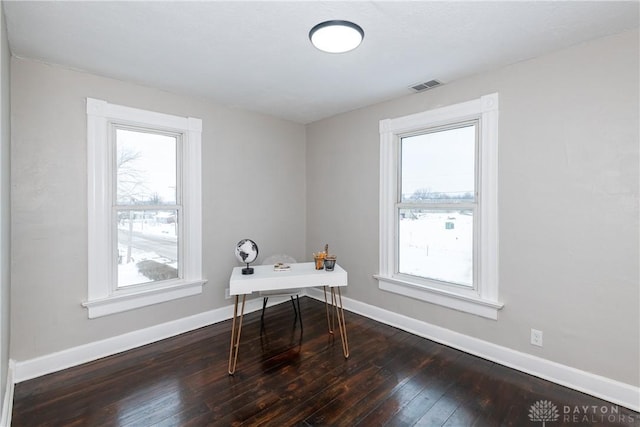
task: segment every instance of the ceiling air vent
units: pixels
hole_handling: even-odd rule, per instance
[[[414,90],[416,92],[420,92],[433,88],[442,84],[440,81],[436,80],[430,80],[430,81],[422,83],[420,83],[410,86],[410,89]]]

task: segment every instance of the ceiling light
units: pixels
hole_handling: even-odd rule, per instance
[[[313,45],[320,50],[331,53],[343,53],[354,49],[360,45],[364,37],[364,32],[362,28],[356,24],[348,21],[340,20],[331,20],[320,23],[313,27],[309,33],[309,37]]]

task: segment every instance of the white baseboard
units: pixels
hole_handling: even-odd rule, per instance
[[[15,365],[15,361],[10,359],[8,365],[7,375],[6,382],[6,387],[2,407],[2,412],[0,416],[0,427],[9,427],[11,424],[13,402],[14,386],[15,384],[14,379]]]
[[[411,333],[443,344],[500,364],[570,388],[628,408],[640,412],[640,388],[545,359],[504,347],[399,314],[348,298],[342,297],[343,305],[345,309],[383,323],[393,326]],[[324,295],[321,290],[313,288],[306,288],[306,295],[324,302]]]
[[[541,378],[591,395],[636,411],[640,411],[640,388],[541,358],[501,346],[405,316],[345,297],[342,297],[344,308],[348,310],[417,335]],[[5,416],[11,417],[10,411],[13,400],[13,384],[65,369],[177,335],[231,318],[233,313],[233,305],[217,309],[125,334],[24,361],[10,362],[10,366],[0,426],[4,426]],[[258,298],[247,301],[245,313],[261,310],[262,300]],[[324,294],[320,289],[308,288],[304,294],[324,302]],[[285,300],[270,299],[269,307]],[[5,415],[5,407],[9,413]]]
[[[83,345],[75,347],[32,359],[15,362],[14,373],[14,384],[92,361],[151,343],[187,332],[222,321],[230,319],[233,314],[233,305],[223,307],[132,332]],[[246,301],[245,314],[262,309],[262,299],[258,298]],[[283,301],[276,298],[270,298],[268,306],[272,306]]]

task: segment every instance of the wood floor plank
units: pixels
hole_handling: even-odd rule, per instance
[[[418,340],[407,343],[411,346],[403,352],[402,348],[397,350],[407,358],[398,364],[396,361],[391,361],[392,366],[387,367],[393,373],[379,386],[361,394],[358,401],[353,404],[348,410],[341,414],[339,422],[348,425],[357,425],[364,417],[380,407],[381,402],[392,401],[389,397],[394,395],[397,391],[401,389],[416,375],[423,370],[430,364],[432,360],[424,357],[425,352],[437,345],[435,343],[415,337]]]
[[[467,355],[463,355],[459,360],[462,362],[468,362],[468,365],[463,365],[465,369],[460,369],[460,373],[452,376],[455,379],[451,386],[439,400],[435,403],[433,407],[422,416],[415,424],[419,426],[440,425],[445,425],[461,405],[466,408],[473,408],[472,402],[472,397],[484,391],[481,387],[488,371],[494,366],[494,363]]]
[[[312,411],[316,405],[322,406],[322,402],[339,395],[338,391],[344,386],[342,379],[359,375],[361,370],[370,366],[371,357],[375,357],[376,353],[385,347],[380,342],[384,340],[384,336],[369,333],[357,334],[350,343],[352,348],[372,349],[367,352],[368,356],[363,352],[356,357],[352,356],[349,360],[345,360],[342,354],[341,345],[339,352],[328,352],[320,353],[315,357],[324,357],[328,363],[322,365],[322,370],[309,373],[301,372],[296,369],[292,374],[293,383],[284,381],[281,390],[281,399],[276,407],[271,408],[261,416],[255,416],[247,419],[248,426],[254,423],[269,423],[273,425],[280,425],[292,422],[302,422],[305,416]],[[284,380],[281,375],[279,380]]]
[[[339,333],[328,334],[324,303],[305,297],[300,300],[304,326],[295,323],[291,304],[287,302],[266,309],[264,328],[260,327],[260,311],[245,315],[236,375],[227,374],[231,321],[223,322],[66,370],[17,384],[15,388],[12,421],[13,427],[64,426],[126,426],[131,427],[162,426],[271,426],[275,427],[356,426],[517,426],[536,425],[528,417],[530,407],[539,400],[550,400],[563,412],[565,407],[580,405],[617,408],[617,418],[596,423],[561,417],[548,426],[596,426],[640,427],[640,414],[416,336],[352,313],[345,312],[351,356],[344,359]]]
[[[373,405],[376,400],[387,395],[390,388],[398,383],[400,374],[400,380],[404,380],[404,371],[409,366],[416,370],[420,368],[424,353],[423,349],[415,350],[415,340],[422,341],[417,337],[406,337],[403,333],[393,344],[394,351],[389,355],[387,350],[384,354],[385,358],[379,362],[379,370],[364,381],[358,381],[353,390],[349,390],[348,395],[336,402],[330,402],[334,407],[330,409],[322,408],[305,421],[312,425],[321,424],[332,425],[352,423],[360,413],[367,412],[368,405]]]

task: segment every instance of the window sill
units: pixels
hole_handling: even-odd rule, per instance
[[[380,289],[424,301],[494,320],[497,320],[498,312],[504,306],[501,302],[484,299],[477,297],[466,296],[438,289],[431,288],[415,284],[411,282],[387,276],[373,275],[379,282]]]
[[[198,280],[189,282],[182,282],[161,288],[133,293],[117,294],[105,298],[83,302],[82,305],[88,309],[88,318],[96,318],[164,302],[202,293],[202,288],[207,280]]]

